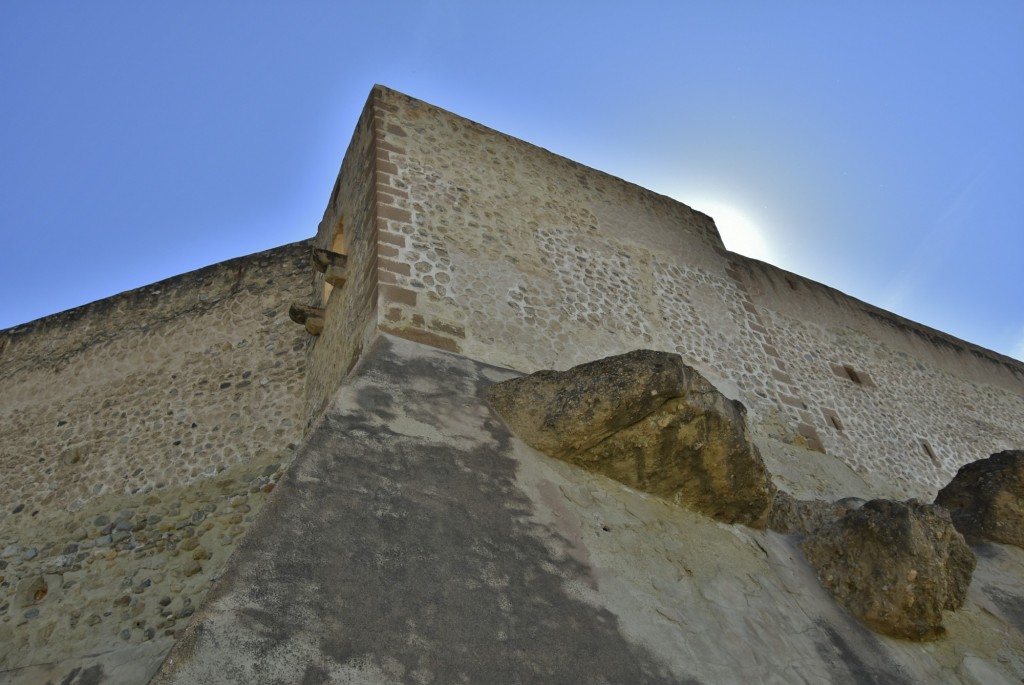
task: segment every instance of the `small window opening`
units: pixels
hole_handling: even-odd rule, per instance
[[[850,380],[856,384],[863,384],[863,381],[857,371],[848,365],[844,365],[843,368],[847,375]]]
[[[928,441],[923,439],[920,441],[924,452],[933,463],[935,466],[940,466],[939,461],[933,449],[930,445]]]
[[[837,431],[844,431],[844,426],[838,415],[833,409],[823,408],[822,412],[829,426]]]

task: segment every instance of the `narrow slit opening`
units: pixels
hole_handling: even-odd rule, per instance
[[[848,365],[844,365],[844,369],[846,373],[850,380],[856,384],[864,384],[860,376],[855,369]]]
[[[940,466],[939,461],[933,449],[930,445],[927,440],[921,440],[921,445],[926,455],[936,466]]]

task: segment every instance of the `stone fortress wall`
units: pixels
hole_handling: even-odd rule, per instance
[[[897,317],[820,284],[725,250],[711,218],[682,204],[387,89],[377,88],[371,101],[378,123],[378,203],[381,216],[379,322],[382,330],[523,372],[559,368],[641,347],[677,352],[725,392],[746,404],[764,452],[783,454],[789,445],[809,449],[832,467],[849,465],[862,481],[862,492],[826,493],[929,498],[965,463],[1024,443],[1024,364]]]
[[[757,441],[779,486],[799,496],[931,497],[961,464],[1024,443],[1024,365],[887,313],[810,280],[726,251],[710,218],[677,202],[384,88],[375,87],[361,115],[313,245],[347,256],[346,283],[331,289],[310,265],[310,243],[299,243],[217,265],[0,333],[0,473],[6,488],[0,496],[0,678],[13,682],[79,682],[147,682],[264,503],[295,448],[310,434],[348,375],[382,332],[520,372],[569,366],[639,347],[678,352],[726,394],[745,403]],[[316,338],[288,320],[294,302],[323,308],[323,330]]]
[[[314,303],[325,310],[324,329],[309,353],[304,412],[307,426],[311,426],[324,410],[330,398],[358,359],[363,348],[376,331],[378,273],[377,186],[375,159],[378,120],[374,118],[372,107],[366,107],[355,129],[326,209],[313,242],[316,247],[347,255],[349,265],[348,278],[343,287],[333,288],[324,283],[324,275],[308,270],[315,283]]]
[[[288,319],[288,303],[310,298],[309,243],[304,242],[233,260],[0,332],[0,536],[0,680],[7,682],[60,682],[69,672],[103,673],[113,682],[145,682],[188,619],[233,546],[247,528],[302,437],[301,402],[309,337]]]

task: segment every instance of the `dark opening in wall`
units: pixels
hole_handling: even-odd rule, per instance
[[[849,381],[857,385],[862,385],[866,387],[876,387],[870,376],[865,371],[857,369],[847,364],[832,364],[832,369],[834,374],[839,377]]]
[[[940,466],[939,461],[933,449],[927,440],[921,439],[920,443],[925,453],[929,458],[935,466]]]
[[[844,430],[843,424],[838,415],[834,410],[825,408],[822,411],[829,425],[836,430],[840,432]]]
[[[790,289],[794,290],[798,290],[798,285],[796,281],[789,276],[785,276],[784,278],[786,282]]]
[[[857,384],[863,384],[862,380],[856,370],[851,367],[847,365],[844,365],[844,369],[847,375],[850,380]]]

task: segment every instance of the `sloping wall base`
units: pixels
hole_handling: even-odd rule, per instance
[[[164,664],[154,683],[823,683],[1011,682],[1024,676],[1024,637],[1020,626],[1024,594],[1024,552],[1010,547],[985,547],[965,609],[948,619],[950,638],[922,645],[876,637],[851,619],[822,590],[791,537],[717,523],[537,453],[512,436],[483,400],[487,385],[513,373],[401,339],[381,335],[340,390],[192,623]]]

